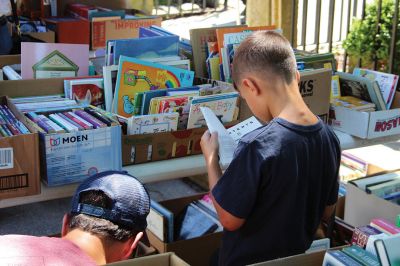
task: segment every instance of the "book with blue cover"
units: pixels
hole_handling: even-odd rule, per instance
[[[163,34],[159,32],[155,31],[150,28],[140,27],[139,30],[139,38],[147,37],[162,36],[163,36]]]
[[[167,88],[176,88],[188,86],[193,86],[194,72],[182,69],[129,57],[121,56],[119,66],[114,99],[115,101],[114,112],[125,117],[129,117],[133,115],[135,109],[134,100],[136,93]]]
[[[178,56],[179,52],[178,44],[179,44],[179,36],[155,36],[153,37],[146,37],[142,38],[130,39],[115,40],[113,46],[113,55],[114,65],[118,64],[121,55],[141,59],[148,58],[167,57],[174,56]]]

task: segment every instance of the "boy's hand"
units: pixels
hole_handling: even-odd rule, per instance
[[[203,135],[201,139],[200,144],[201,148],[207,164],[209,165],[213,163],[218,163],[218,151],[219,145],[218,140],[218,136],[217,132],[212,133],[212,134],[207,130]]]

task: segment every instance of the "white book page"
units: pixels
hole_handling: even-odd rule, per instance
[[[249,118],[232,127],[227,130],[228,133],[233,139],[236,143],[239,143],[239,140],[246,134],[262,126],[262,124],[253,116]]]
[[[211,133],[218,132],[219,152],[220,161],[223,166],[228,166],[233,159],[233,155],[237,145],[233,138],[229,134],[225,128],[215,115],[212,110],[207,107],[200,107],[210,132]]]

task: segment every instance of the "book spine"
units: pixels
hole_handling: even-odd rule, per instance
[[[68,132],[78,131],[78,129],[72,125],[70,124],[66,121],[56,114],[50,114],[49,117],[50,121],[51,120],[62,128],[66,130]]]
[[[5,126],[7,126],[10,131],[11,131],[13,135],[19,135],[22,133],[12,124],[8,124]]]
[[[370,236],[371,235],[379,233],[374,231],[375,228],[371,228],[367,226],[362,226],[364,227],[359,227],[355,228],[354,232],[352,237],[351,244],[361,246],[359,247],[365,248],[366,244],[367,246],[368,239]]]
[[[75,114],[79,116],[88,122],[92,124],[95,129],[98,128],[106,127],[106,125],[97,119],[86,112],[81,110],[77,110],[76,112],[75,110]]]
[[[48,133],[61,133],[65,132],[65,130],[57,124],[52,121],[52,120],[47,117],[43,115],[39,115],[39,119],[47,125],[52,128],[52,131]]]
[[[2,105],[3,110],[8,116],[9,118],[17,129],[22,133],[20,134],[26,134],[30,133],[30,132],[23,123],[16,118],[16,117],[6,105],[4,105],[3,107]]]
[[[376,266],[380,266],[380,265],[376,257],[365,250],[357,246],[353,246],[345,248],[342,251],[363,265]]]
[[[85,108],[84,110],[88,113],[102,122],[108,126],[111,126],[113,121],[112,122],[109,118],[102,114],[100,112],[90,108]]]
[[[79,124],[72,120],[68,117],[66,116],[62,113],[57,113],[57,115],[58,115],[63,119],[69,123],[73,125],[78,128],[79,131],[81,131],[85,129]]]
[[[0,133],[3,137],[7,137],[10,136],[6,130],[4,128],[5,125],[0,125]]]
[[[375,195],[379,197],[384,197],[390,194],[400,191],[400,179],[399,179],[389,182],[388,182],[386,186],[383,183],[379,188],[375,189],[371,188],[367,188],[367,192]]]
[[[81,120],[76,117],[69,112],[64,112],[64,115],[77,124],[78,124],[85,130],[93,128],[91,127],[86,123],[85,123]]]
[[[400,233],[400,229],[390,222],[384,219],[380,219],[376,218],[377,219],[372,219],[371,223],[371,227],[372,226],[389,234],[396,234]]]
[[[337,251],[327,251],[323,262],[323,266],[329,266],[333,265],[338,266],[338,265],[349,266],[359,266],[360,264],[358,263],[353,259],[344,253],[340,251],[336,250]]]
[[[76,114],[72,112],[68,112],[68,114],[72,116],[83,123],[84,124],[89,128],[87,129],[93,129],[93,125],[87,121]]]
[[[7,125],[1,125],[1,126],[3,130],[4,133],[5,131],[6,136],[13,136],[13,133],[8,129]]]

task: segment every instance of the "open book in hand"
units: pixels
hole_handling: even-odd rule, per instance
[[[262,126],[262,124],[253,116],[228,129],[226,129],[217,117],[210,108],[206,107],[201,107],[201,111],[203,115],[210,133],[218,132],[219,152],[220,162],[223,167],[227,167],[233,159],[234,152],[242,136]]]

